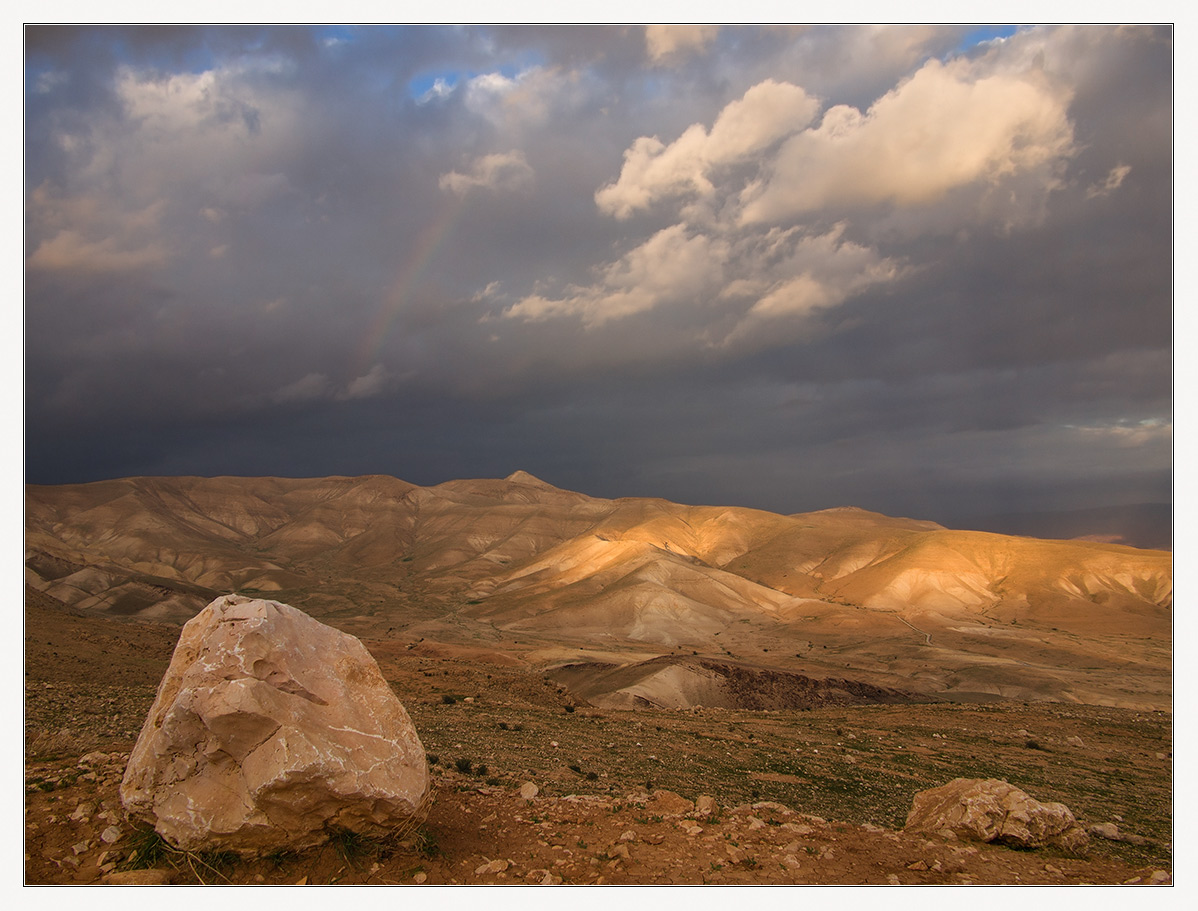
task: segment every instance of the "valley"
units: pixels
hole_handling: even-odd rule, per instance
[[[185,620],[226,589],[281,600],[362,639],[416,723],[438,792],[417,839],[262,860],[166,858],[175,882],[1067,883],[1168,881],[1172,864],[1172,554],[1101,543],[1007,538],[845,508],[793,516],[647,500],[597,500],[518,474],[503,480],[459,481],[424,489],[392,478],[260,479],[146,478],[27,490],[25,644],[27,882],[95,882],[127,866],[137,834],[122,818],[114,788]],[[956,777],[1003,777],[1043,800],[1062,800],[1086,826],[1109,825],[1084,857],[956,844],[901,831],[913,794]],[[715,818],[697,820],[693,808],[703,795],[721,808]],[[531,781],[539,792],[531,801],[516,794]]]

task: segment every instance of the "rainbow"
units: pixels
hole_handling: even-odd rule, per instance
[[[354,376],[361,376],[370,370],[379,359],[384,344],[394,322],[403,309],[409,294],[420,280],[429,264],[444,245],[464,208],[465,198],[455,195],[437,213],[435,218],[420,231],[415,243],[403,260],[381,302],[379,310],[367,329],[354,358]]]

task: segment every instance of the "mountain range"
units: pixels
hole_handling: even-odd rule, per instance
[[[425,488],[387,476],[320,478],[133,478],[74,485],[26,486],[26,585],[70,608],[125,621],[181,624],[219,594],[236,591],[276,598],[366,639],[426,652],[554,670],[600,701],[646,704],[681,707],[712,695],[711,674],[791,674],[787,679],[830,680],[931,699],[1072,701],[1143,708],[1167,708],[1172,698],[1172,554],[1095,541],[1039,539],[960,530],[848,507],[789,515],[736,507],[688,506],[652,498],[595,499],[518,472],[503,479],[456,480]]]

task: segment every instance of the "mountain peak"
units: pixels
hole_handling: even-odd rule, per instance
[[[546,482],[523,470],[517,470],[503,479],[507,482],[553,489],[553,485]]]

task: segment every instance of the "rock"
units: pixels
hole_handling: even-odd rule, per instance
[[[111,825],[104,829],[100,836],[101,840],[106,844],[112,844],[119,840],[121,836],[121,829],[115,825]]]
[[[383,835],[420,813],[430,786],[425,753],[409,716],[358,639],[327,626],[286,604],[231,595],[218,598],[185,625],[123,778],[120,797],[131,817],[149,822],[167,841],[184,850],[228,850],[253,856],[281,849],[296,850],[320,844],[336,829]]]
[[[792,811],[787,807],[779,803],[771,801],[760,801],[752,804],[752,809],[757,810],[771,810],[788,816]]]
[[[905,828],[917,832],[944,834],[982,842],[997,842],[1021,848],[1033,848],[1051,845],[1073,852],[1083,852],[1088,844],[1088,836],[1065,805],[1053,802],[1041,803],[1019,789],[1003,781],[960,778],[943,786],[916,793]]]
[[[421,871],[414,874],[413,879],[414,883],[418,884],[422,884],[427,881],[427,873]]]
[[[694,811],[695,805],[690,801],[671,791],[658,789],[654,791],[647,804],[652,811],[665,817],[678,816],[684,816]]]
[[[694,802],[694,814],[697,816],[710,816],[719,812],[719,807],[716,801],[711,797],[707,795],[699,795]]]
[[[169,870],[154,868],[112,872],[102,877],[100,881],[102,885],[169,885],[173,883],[174,873]]]
[[[491,874],[505,872],[509,866],[509,862],[506,860],[498,859],[490,861],[478,866],[475,870],[475,875]]]
[[[1172,879],[1170,872],[1158,869],[1153,871],[1149,878],[1148,883],[1152,885],[1157,885],[1170,883]]]
[[[1070,745],[1081,748],[1085,747],[1084,741],[1079,736],[1074,735],[1069,737],[1065,740]]]
[[[1122,832],[1116,823],[1112,822],[1089,825],[1087,831],[1090,835],[1112,841],[1116,841],[1141,846],[1148,844],[1148,839],[1134,834]]]
[[[536,797],[539,793],[539,788],[534,782],[524,782],[519,789],[519,796],[526,800],[530,800]]]

